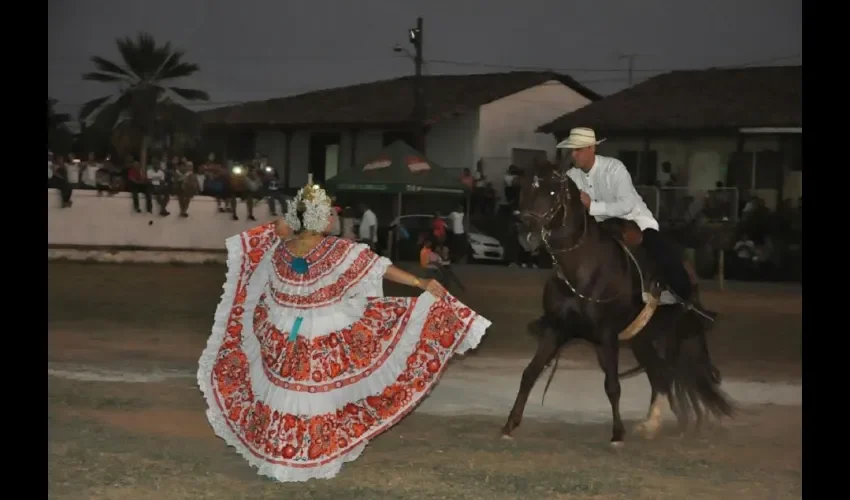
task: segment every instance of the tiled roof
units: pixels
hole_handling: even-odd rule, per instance
[[[263,124],[287,126],[325,125],[357,125],[409,123],[413,108],[413,77],[403,77],[344,87],[320,90],[293,96],[247,103],[204,111],[199,114],[204,124],[253,125]],[[423,91],[426,113],[426,123],[432,123],[464,113],[496,100],[551,80],[559,81],[591,100],[600,99],[599,95],[567,76],[549,72],[513,72],[463,75],[423,75]]]
[[[802,66],[784,66],[780,67],[757,67],[733,69],[713,69],[694,71],[676,71],[656,76],[634,86],[578,109],[540,127],[539,131],[563,137],[574,127],[592,127],[601,133],[738,129],[744,127],[802,127]]]

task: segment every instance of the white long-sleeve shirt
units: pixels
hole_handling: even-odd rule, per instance
[[[596,155],[593,167],[586,173],[578,168],[571,168],[567,174],[576,184],[580,190],[586,192],[592,200],[589,210],[589,214],[599,221],[614,217],[634,221],[642,230],[651,229],[659,230],[659,226],[652,213],[635,189],[628,171],[623,163],[619,159]]]

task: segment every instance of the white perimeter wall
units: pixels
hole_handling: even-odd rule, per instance
[[[240,202],[237,209],[240,221],[232,221],[229,214],[218,213],[214,198],[200,196],[193,198],[188,211],[190,218],[180,218],[176,199],[172,199],[168,206],[171,215],[163,218],[156,214],[158,210],[154,202],[154,214],[138,214],[133,211],[131,198],[128,193],[119,193],[112,197],[98,197],[94,191],[75,191],[72,196],[73,206],[69,208],[61,208],[58,190],[47,189],[48,222],[48,245],[100,246],[111,247],[142,247],[178,250],[224,250],[224,240],[228,237],[272,219],[264,202],[259,203],[255,208],[256,221],[246,220],[246,206]],[[144,199],[140,196],[141,205],[144,210]]]

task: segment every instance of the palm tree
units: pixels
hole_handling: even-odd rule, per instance
[[[82,79],[116,85],[119,93],[91,100],[82,106],[79,116],[82,121],[94,116],[94,125],[112,131],[119,125],[130,132],[140,142],[140,160],[144,166],[147,161],[148,147],[159,131],[163,129],[163,124],[158,122],[168,113],[162,113],[162,107],[171,105],[173,94],[188,101],[209,100],[208,94],[203,91],[172,86],[172,81],[190,76],[201,69],[195,64],[183,62],[184,51],[174,48],[168,43],[159,47],[150,34],[142,32],[134,40],[129,37],[116,40],[123,64],[118,64],[97,56],[90,58],[98,71],[83,74]]]
[[[65,124],[71,120],[71,115],[64,113],[58,113],[55,111],[55,107],[58,102],[58,100],[48,97],[47,102],[47,125],[48,131],[57,129],[65,126]]]
[[[55,107],[58,101],[49,97],[47,98],[47,136],[48,148],[53,150],[59,154],[66,154],[70,148],[73,137],[73,135],[66,124],[71,121],[71,115],[64,113],[57,113]]]

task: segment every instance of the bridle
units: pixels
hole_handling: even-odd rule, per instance
[[[619,297],[619,293],[607,299],[598,299],[587,296],[577,291],[564,274],[555,256],[557,254],[568,253],[577,249],[584,243],[588,230],[588,212],[584,210],[582,229],[577,241],[570,247],[557,249],[553,247],[549,240],[552,232],[548,227],[558,213],[563,210],[562,225],[566,225],[570,204],[572,200],[566,172],[553,172],[553,177],[558,181],[558,189],[550,193],[555,196],[555,201],[550,209],[541,215],[529,212],[522,215],[532,217],[540,223],[540,236],[543,243],[552,260],[553,266],[558,276],[571,290],[579,298],[596,303],[608,303]],[[532,186],[535,190],[540,188],[540,178],[535,175],[532,179]]]

